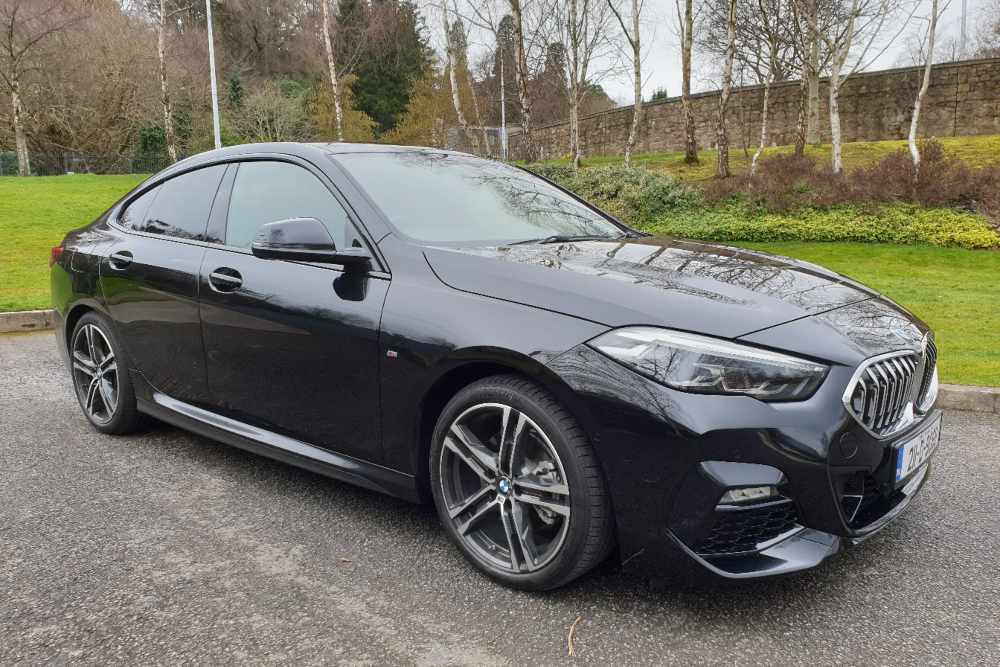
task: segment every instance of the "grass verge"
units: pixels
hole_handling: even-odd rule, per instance
[[[732,244],[789,256],[811,262],[841,273],[872,287],[910,310],[934,329],[939,351],[939,373],[941,382],[1000,387],[1000,292],[993,287],[1000,272],[1000,253],[925,246],[900,246],[867,244],[790,242],[786,243],[736,243]]]
[[[116,176],[73,175],[69,176],[26,178],[0,176],[0,287],[0,311],[28,310],[50,308],[48,260],[51,248],[58,245],[68,231],[88,224],[146,177],[133,175]]]

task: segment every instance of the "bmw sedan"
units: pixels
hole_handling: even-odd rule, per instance
[[[907,508],[927,479],[941,431],[934,336],[920,320],[877,292],[818,266],[760,252],[641,234],[545,179],[513,166],[446,151],[382,146],[271,144],[226,148],[184,160],[146,181],[51,252],[51,281],[59,344],[84,414],[97,430],[114,435],[133,432],[154,418],[221,441],[373,490],[434,506],[450,539],[471,564],[500,583],[526,590],[550,589],[570,582],[614,554],[626,571],[659,578],[737,579],[780,575],[810,568],[877,533]]]

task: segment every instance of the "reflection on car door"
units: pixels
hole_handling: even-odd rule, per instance
[[[320,179],[304,167],[285,162],[259,161],[242,163],[236,175],[229,206],[224,245],[208,249],[201,270],[201,317],[211,401],[217,410],[235,418],[325,448],[378,464],[381,460],[378,367],[378,326],[389,280],[362,272],[344,272],[337,266],[259,259],[250,254],[249,246],[261,225],[281,219],[315,217],[325,224],[338,247],[363,244],[341,203]]]
[[[198,305],[199,271],[205,251],[206,232],[211,211],[227,165],[217,165],[178,175],[130,202],[117,221],[130,231],[118,234],[117,240],[104,250],[100,271],[101,286],[109,312],[136,367],[147,381],[160,391],[181,400],[200,403],[208,398]]]

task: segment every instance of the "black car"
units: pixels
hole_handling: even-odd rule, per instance
[[[532,173],[505,164],[439,150],[379,146],[271,144],[222,149],[187,159],[152,177],[53,251],[51,279],[59,345],[86,416],[99,431],[120,435],[142,427],[150,417],[326,475],[414,501],[433,502],[452,541],[475,566],[497,581],[526,590],[548,589],[570,582],[616,551],[626,571],[659,577],[749,578],[803,570],[871,536],[901,513],[926,481],[940,433],[935,342],[927,327],[903,308],[860,284],[811,264],[751,250],[647,237]]]

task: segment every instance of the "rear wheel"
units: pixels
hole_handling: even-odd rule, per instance
[[[76,325],[71,339],[70,354],[73,381],[76,394],[85,415],[94,427],[106,434],[123,434],[140,429],[148,423],[148,417],[138,411],[131,376],[126,363],[124,351],[105,319],[92,312],[84,315]]]
[[[547,390],[518,376],[496,376],[471,384],[456,395],[443,411],[433,435],[430,466],[435,503],[450,538],[474,565],[491,577],[513,587],[528,590],[545,590],[565,584],[602,562],[614,545],[613,519],[606,485],[587,437],[569,411]]]

